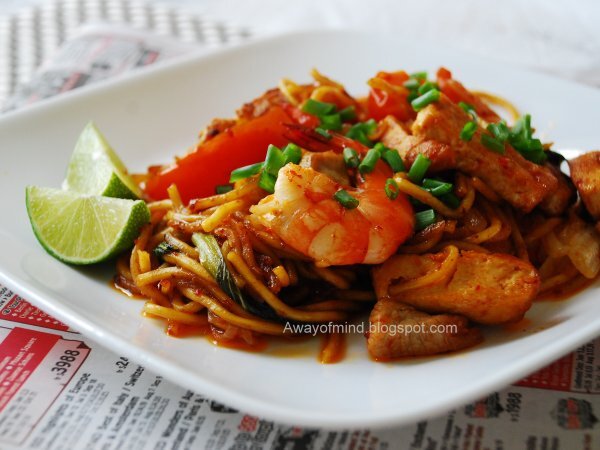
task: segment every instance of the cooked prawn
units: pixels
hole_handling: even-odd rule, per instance
[[[414,216],[411,206],[406,197],[399,195],[394,201],[388,198],[384,189],[385,181],[392,173],[382,162],[378,162],[375,170],[364,178],[358,188],[342,186],[329,177],[310,168],[289,164],[280,169],[274,193],[264,198],[250,209],[254,217],[294,249],[312,258],[319,266],[358,264],[379,264],[395,253],[397,249],[413,232]],[[360,201],[356,209],[346,209],[333,197],[336,192],[343,188]]]

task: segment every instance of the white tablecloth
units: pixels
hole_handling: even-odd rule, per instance
[[[461,49],[515,64],[534,68],[600,87],[600,2],[596,0],[563,1],[557,0],[505,0],[501,2],[484,0],[309,0],[297,1],[263,0],[244,1],[236,0],[170,0],[171,4],[183,5],[211,17],[249,28],[254,35],[274,34],[299,29],[332,28],[371,29],[396,33],[410,41],[426,40],[443,46]]]

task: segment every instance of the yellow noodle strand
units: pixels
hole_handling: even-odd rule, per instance
[[[155,304],[154,303],[146,302],[143,308],[143,313],[144,313],[185,324],[195,326],[204,326],[208,324],[207,316],[203,315],[191,314]]]
[[[245,203],[243,200],[236,200],[220,205],[211,215],[202,222],[202,229],[208,233],[212,231],[220,225],[229,215],[243,207]]]
[[[259,319],[241,317],[227,310],[211,298],[205,295],[201,294],[190,288],[182,288],[181,291],[187,298],[201,304],[214,314],[226,321],[238,327],[270,335],[280,335],[284,333],[284,329],[282,325],[277,324]]]
[[[446,217],[456,218],[460,216],[461,212],[458,210],[454,210],[445,205],[444,203],[434,196],[420,187],[414,184],[408,180],[397,174],[394,178],[398,186],[398,190],[428,205],[441,214]]]

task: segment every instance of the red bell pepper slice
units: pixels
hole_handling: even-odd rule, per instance
[[[391,115],[401,121],[405,121],[414,117],[415,113],[407,100],[408,95],[408,91],[403,87],[403,83],[409,79],[408,73],[401,71],[396,72],[380,72],[375,76],[382,79],[395,86],[400,87],[402,92],[389,92],[371,87],[367,102],[368,117],[378,121],[389,115]]]
[[[264,160],[268,145],[284,146],[289,141],[284,135],[287,129],[284,125],[293,121],[289,115],[280,106],[273,106],[264,114],[248,121],[237,124],[211,139],[200,145],[193,151],[179,159],[173,164],[164,168],[156,173],[151,173],[145,184],[144,192],[152,201],[167,198],[167,188],[172,184],[176,184],[183,201],[187,203],[190,199],[214,195],[216,186],[228,183],[231,171],[237,168]]]

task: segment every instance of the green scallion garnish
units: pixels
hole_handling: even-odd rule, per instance
[[[265,162],[260,162],[254,164],[238,168],[232,171],[230,177],[229,182],[232,183],[239,180],[244,179],[259,173],[263,166]]]
[[[315,127],[315,132],[328,139],[332,139],[332,135],[326,130],[319,127],[317,127],[316,129]]]
[[[527,159],[537,164],[541,164],[547,160],[547,155],[539,139],[533,138],[533,131],[531,127],[531,116],[528,113],[517,120],[509,133],[508,141],[513,147]]]
[[[431,194],[437,197],[444,195],[451,192],[454,184],[438,180],[426,178],[422,183],[423,188],[427,189]]]
[[[277,177],[270,174],[266,171],[262,171],[260,177],[259,176],[258,186],[262,189],[270,193],[274,193],[275,181],[276,183]]]
[[[392,178],[388,178],[386,181],[384,189],[387,196],[390,200],[394,200],[398,197],[399,193],[399,189],[397,184],[395,180]]]
[[[339,189],[332,197],[339,202],[344,208],[349,209],[353,209],[359,206],[359,200],[351,195],[344,189]]]
[[[302,156],[302,152],[299,146],[290,142],[283,150],[282,152],[285,159],[285,163],[299,164],[301,160]]]
[[[380,152],[377,149],[373,148],[368,150],[367,154],[359,165],[358,168],[361,174],[370,173],[373,171],[377,162],[381,156]]]
[[[505,142],[509,137],[510,133],[509,129],[504,121],[501,121],[497,123],[491,123],[487,126],[487,130],[497,139],[502,142]]]
[[[427,80],[428,75],[427,71],[417,71],[419,72],[415,72],[410,75],[410,78],[413,78],[423,82]]]
[[[394,149],[390,149],[382,155],[382,159],[388,164],[394,173],[399,172],[403,172],[406,170],[403,162],[397,150]]]
[[[320,124],[320,128],[327,130],[332,130],[336,131],[342,129],[342,120],[340,114],[332,114],[320,116],[321,123]]]
[[[497,153],[504,154],[505,152],[505,148],[504,143],[492,136],[484,132],[481,136],[481,143],[487,148]]]
[[[426,107],[426,106],[430,104],[438,101],[440,97],[440,91],[436,89],[431,89],[424,94],[418,97],[411,101],[411,105],[415,111],[419,111]]]
[[[281,168],[285,165],[286,161],[282,151],[277,147],[273,145],[269,145],[267,151],[264,166],[264,171],[271,175],[276,176]]]
[[[375,132],[377,128],[377,122],[372,119],[368,120],[368,121],[355,124],[350,128],[346,134],[346,136],[350,138],[358,141],[367,147],[371,147],[374,143],[368,137]]]
[[[475,108],[470,104],[462,101],[458,103],[458,106],[462,109],[468,114],[475,120],[477,119],[477,114]]]
[[[435,89],[439,90],[439,86],[435,83],[433,82],[427,81],[420,85],[417,91],[419,95],[422,95],[433,89]]]
[[[436,219],[436,215],[433,209],[426,210],[415,213],[415,230],[420,231],[435,223]]]
[[[355,120],[357,116],[356,117],[356,112],[355,107],[351,105],[343,109],[339,112],[339,114],[343,122],[346,122]]]
[[[320,117],[320,116],[327,115],[334,113],[336,108],[335,104],[323,102],[311,99],[308,99],[302,107],[302,111],[306,113]]]
[[[411,181],[416,184],[420,184],[424,177],[431,164],[431,160],[422,154],[418,154],[416,158],[411,167],[408,173],[408,176]]]
[[[403,84],[404,87],[410,90],[417,90],[420,86],[421,84],[419,80],[415,78],[411,78],[406,81]]]
[[[475,121],[470,121],[466,123],[461,131],[460,135],[460,139],[467,142],[471,140],[473,136],[477,129],[477,125]]]
[[[347,167],[351,168],[355,168],[359,166],[360,160],[358,154],[353,148],[347,147],[343,149],[343,155],[344,161]]]

